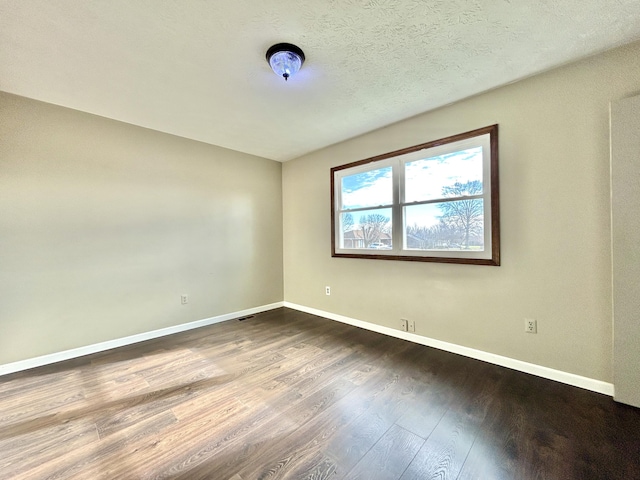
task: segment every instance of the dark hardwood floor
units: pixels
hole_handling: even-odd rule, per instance
[[[640,410],[613,402],[609,397],[287,309],[277,309],[243,321],[231,321],[0,378],[0,479],[202,479],[225,480],[285,479],[421,479],[640,479]]]

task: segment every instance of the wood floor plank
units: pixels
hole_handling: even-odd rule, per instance
[[[296,478],[304,480],[327,480],[335,478],[335,476],[337,465],[333,460],[327,457],[324,457],[313,463],[307,470],[302,470],[296,473],[296,476],[291,478]]]
[[[470,368],[463,383],[452,393],[448,409],[401,478],[403,480],[421,480],[426,479],[453,480],[457,479],[478,434],[480,426],[483,422],[489,409],[493,402],[502,377],[490,366],[481,362],[469,361]]]
[[[82,380],[82,390],[85,400],[88,402],[94,403],[114,401],[125,397],[137,395],[146,392],[152,391],[152,387],[143,376],[138,373],[134,373],[117,376],[96,375],[92,373],[87,373]]]
[[[94,444],[100,439],[94,423],[90,421],[80,421],[57,425],[47,428],[43,428],[31,433],[16,436],[0,441],[0,451],[2,455],[0,459],[0,478],[14,478],[44,463],[50,462],[60,456],[60,445],[64,444],[66,448],[71,450],[83,447],[88,444]]]
[[[406,429],[424,438],[428,438],[441,420],[456,398],[457,391],[469,375],[468,369],[459,368],[454,361],[450,365],[435,365],[433,370],[429,371],[427,376],[421,378],[423,388],[416,395],[416,400],[407,403],[401,416],[396,423]],[[444,377],[447,381],[439,381]]]
[[[22,408],[15,406],[6,411],[0,412],[0,440],[30,433],[48,427],[53,423],[56,424],[68,421],[79,411],[83,411],[87,405],[81,391],[72,391],[66,394],[55,394],[49,399],[39,398],[38,401],[23,403]]]
[[[275,480],[366,478],[370,480],[421,479],[629,479],[640,478],[640,409],[617,404],[612,398],[281,307],[241,321],[233,320],[72,360],[0,377],[0,479],[70,479]]]
[[[315,463],[320,462],[324,464],[330,463],[334,465],[332,472],[336,468],[335,463],[323,453],[331,450],[329,443],[331,439],[344,435],[344,429],[369,408],[367,397],[374,397],[377,390],[383,386],[376,378],[368,387],[368,392],[365,396],[361,390],[356,396],[352,391],[322,411],[318,411],[307,421],[293,417],[297,426],[287,437],[280,436],[276,442],[265,442],[252,452],[252,458],[248,465],[254,465],[254,471],[246,467],[240,472],[249,478],[271,475],[267,478],[300,478],[312,475]],[[354,465],[390,426],[387,423],[377,437],[374,432],[370,445],[353,461]],[[360,440],[364,439],[374,431],[370,430],[361,436]],[[288,411],[283,414],[288,418],[292,418]]]
[[[324,387],[304,398],[292,401],[292,406],[280,405],[283,412],[270,420],[266,418],[258,424],[252,424],[250,433],[246,430],[235,435],[232,442],[227,442],[224,448],[220,448],[216,451],[222,452],[226,449],[241,447],[245,453],[242,457],[257,457],[256,451],[266,442],[290,435],[302,426],[356,387],[352,384],[339,378]],[[193,478],[195,474],[194,469],[207,461],[210,457],[211,445],[206,446],[190,451],[181,463],[166,473],[173,477],[180,473],[183,478]],[[271,471],[276,471],[298,457],[294,455],[281,458],[274,458],[269,463],[257,465],[258,472],[252,471],[256,466],[247,458],[247,468],[237,470],[243,478],[278,478],[273,475],[266,475]],[[214,472],[209,465],[207,472],[208,476],[222,476],[218,467]],[[254,414],[253,421],[258,417]]]
[[[369,380],[367,396],[361,393],[350,398],[351,392],[323,410],[317,408],[308,419],[298,419],[292,422],[290,410],[283,410],[273,426],[268,423],[252,432],[251,440],[245,442],[232,458],[231,463],[226,464],[218,460],[211,462],[204,461],[178,478],[193,479],[219,477],[223,478],[238,469],[238,463],[247,465],[239,472],[246,478],[299,478],[314,474],[316,462],[327,462],[320,451],[340,426],[348,423],[369,407],[367,400],[369,396],[375,397],[378,392],[383,391],[387,383],[384,378],[376,377]],[[349,364],[345,362],[345,358],[353,356],[351,350],[338,349],[338,351],[327,351],[319,355],[328,356],[333,362],[316,362],[313,369],[307,370],[310,375],[318,377],[315,370],[333,368],[336,364],[346,369]],[[388,358],[394,354],[380,350],[370,350],[368,360]],[[295,382],[291,387],[292,392],[307,396],[310,392],[294,388]],[[304,376],[296,380],[301,383],[308,383]],[[357,358],[350,358],[354,365],[358,364]],[[404,351],[407,345],[399,349],[396,353]],[[320,381],[311,385],[323,385]],[[264,400],[264,394],[256,398]],[[267,395],[273,395],[270,390]],[[252,395],[256,392],[254,388]]]
[[[443,480],[456,479],[473,444],[477,431],[477,425],[463,413],[450,411],[445,415],[401,477],[402,480],[442,479]]]
[[[162,413],[156,416],[144,419],[134,425],[111,436],[104,440],[88,442],[73,449],[68,449],[66,444],[59,443],[58,451],[59,455],[51,460],[43,462],[34,462],[34,467],[19,475],[5,477],[8,478],[43,479],[57,479],[118,478],[109,476],[109,464],[112,460],[130,472],[130,478],[135,476],[133,472],[147,465],[148,458],[143,462],[136,461],[135,448],[129,448],[141,440],[148,441],[175,423],[175,417],[169,413]]]
[[[340,429],[339,434],[333,438],[326,448],[326,452],[335,460],[339,468],[337,468],[340,473],[346,474],[362,459],[393,425],[383,418],[373,409],[359,416],[351,423]]]
[[[397,479],[407,467],[425,441],[420,437],[394,424],[344,478],[352,480],[367,480],[375,478]]]

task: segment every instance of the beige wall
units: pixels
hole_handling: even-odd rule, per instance
[[[401,318],[415,319],[420,335],[608,382],[612,382],[611,254],[610,230],[608,102],[640,91],[640,44],[636,43],[490,92],[408,120],[286,163],[283,168],[285,301],[397,329]],[[330,167],[496,123],[500,126],[500,150],[502,267],[330,258]],[[538,319],[538,335],[524,333],[524,318]],[[324,296],[324,285],[332,286],[332,296]]]
[[[614,345],[614,368],[615,400],[640,407],[640,249],[638,243],[640,233],[640,95],[613,102],[611,106],[612,236]]]
[[[2,364],[276,302],[283,299],[281,163],[263,159],[0,92],[0,360]],[[180,294],[189,293],[190,303],[180,306]]]

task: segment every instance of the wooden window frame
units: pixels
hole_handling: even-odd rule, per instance
[[[498,124],[432,141],[358,161],[331,168],[331,257],[350,258],[466,264],[500,266],[500,230],[499,197],[498,144]],[[405,163],[416,158],[430,158],[429,150],[457,143],[488,136],[488,152],[483,149],[483,182],[484,190],[482,196],[485,206],[488,199],[491,205],[485,207],[485,214],[489,212],[490,218],[489,223],[483,215],[485,237],[483,258],[470,257],[479,253],[461,250],[443,251],[406,249],[403,244],[404,240],[403,225],[397,226],[398,222],[403,222],[404,208],[412,204],[404,202],[403,194],[398,193],[402,188],[395,183],[404,184],[404,172],[398,173]],[[335,190],[340,187],[340,182],[335,180],[345,175],[345,169],[353,172],[374,170],[389,165],[394,165],[393,176],[394,187],[393,203],[386,207],[393,210],[392,250],[388,251],[382,250],[337,248],[338,243],[337,234],[340,233],[336,225],[340,211],[345,212],[336,203],[341,194]],[[424,150],[424,157],[409,156],[417,152],[420,156]],[[402,175],[402,179],[398,180],[398,175]]]

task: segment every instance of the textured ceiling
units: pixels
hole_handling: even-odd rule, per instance
[[[282,161],[588,55],[640,39],[640,0],[313,0],[0,0],[0,86],[1,90],[248,153]],[[268,46],[283,41],[300,45],[308,59],[300,72],[286,83],[271,72],[264,56]]]

